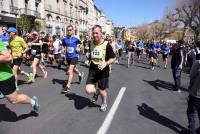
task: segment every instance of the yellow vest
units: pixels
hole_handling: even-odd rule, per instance
[[[91,61],[95,64],[97,65],[101,62],[105,62],[106,52],[106,48],[108,43],[109,42],[105,41],[101,44],[97,45],[94,44],[94,42],[91,42]]]

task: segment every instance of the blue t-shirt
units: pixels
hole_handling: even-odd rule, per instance
[[[69,58],[78,58],[79,54],[78,56],[77,48],[78,44],[82,44],[81,43],[80,39],[74,36],[70,37],[66,36],[63,40],[63,43],[62,43],[65,48],[66,46],[66,57]]]
[[[9,35],[7,34],[1,34],[0,37],[4,44],[8,45]]]
[[[152,42],[149,46],[150,53],[151,52],[156,53],[156,45],[153,43]]]
[[[137,44],[137,49],[141,50],[144,45],[142,42],[137,42],[136,46]]]
[[[168,55],[170,51],[170,47],[168,45],[164,46],[163,44],[163,49],[162,47],[163,52],[166,56],[167,53]]]
[[[155,48],[158,49],[160,48],[160,43],[156,43]]]

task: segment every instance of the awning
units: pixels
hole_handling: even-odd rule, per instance
[[[16,24],[16,18],[5,16],[1,16],[0,14],[0,22],[3,23],[9,23]]]

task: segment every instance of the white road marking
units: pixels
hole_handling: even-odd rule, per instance
[[[119,92],[117,98],[116,98],[114,103],[111,108],[105,119],[97,133],[98,134],[106,134],[112,121],[114,116],[116,112],[120,102],[123,96],[126,89],[126,87],[122,87]]]

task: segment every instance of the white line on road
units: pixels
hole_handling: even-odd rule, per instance
[[[111,123],[116,112],[120,102],[126,89],[126,87],[122,87],[119,92],[117,98],[116,98],[114,103],[111,108],[104,121],[97,133],[98,134],[106,134]]]

